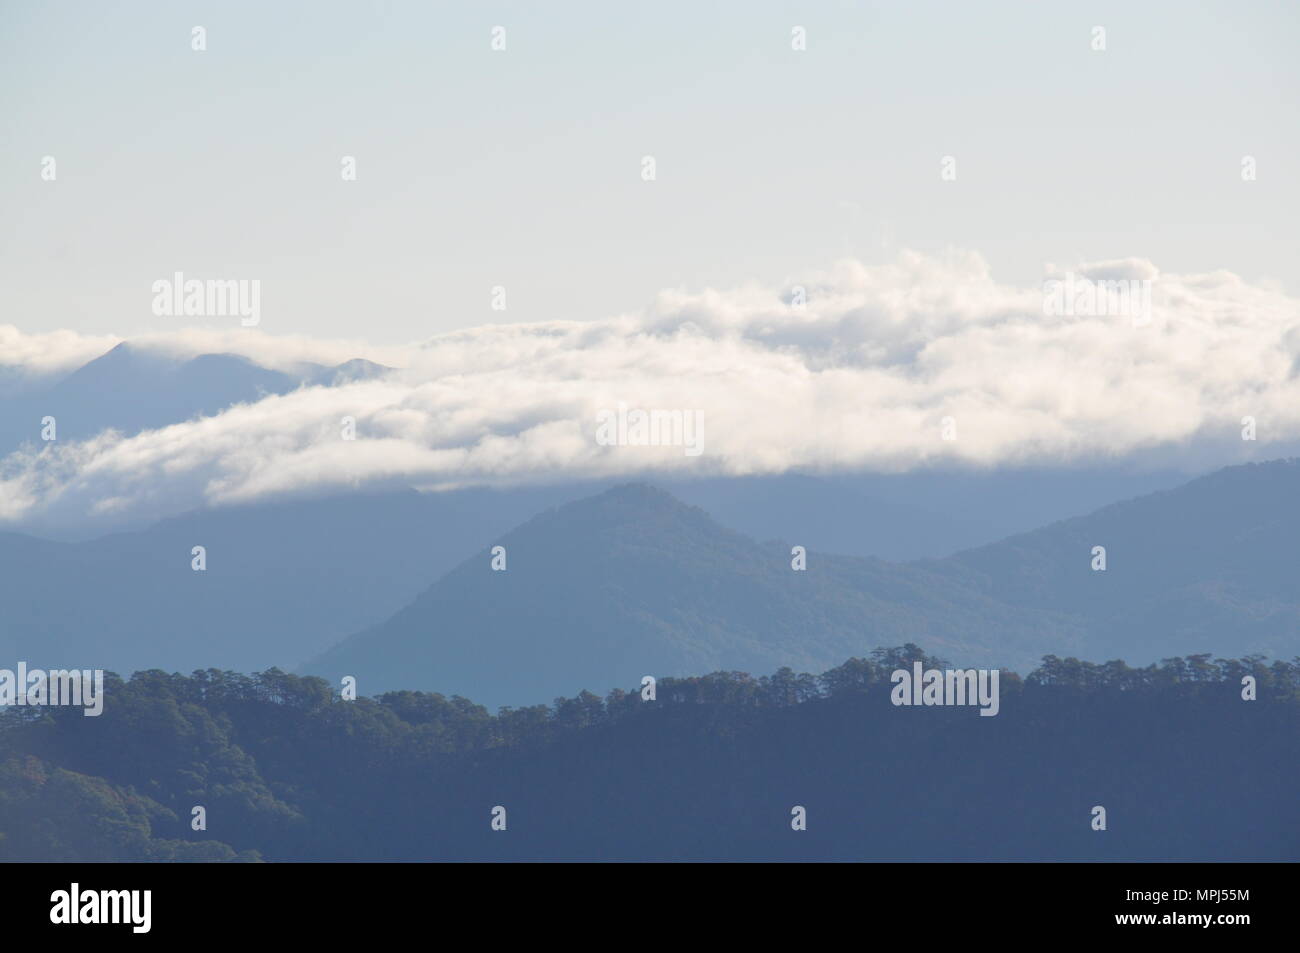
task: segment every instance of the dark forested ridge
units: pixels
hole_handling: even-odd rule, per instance
[[[634,690],[556,700],[553,705],[490,712],[463,698],[404,691],[344,702],[325,681],[270,671],[250,676],[214,671],[185,676],[152,671],[107,681],[104,714],[87,719],[77,708],[13,708],[0,718],[0,859],[21,861],[130,860],[1300,860],[1300,662],[1179,658],[1140,669],[1049,657],[1025,679],[1003,672],[999,715],[982,718],[975,707],[898,707],[890,703],[890,673],[919,659],[928,667],[948,667],[911,645],[856,658],[817,677],[783,669],[762,678],[734,672],[659,681],[654,702]],[[194,805],[207,808],[207,831],[189,829]],[[1093,831],[1090,811],[1098,804],[1107,810],[1107,830]],[[807,809],[807,831],[791,830],[793,807]],[[1242,678],[1256,678],[1258,700],[1242,700]],[[491,811],[506,808],[507,830],[491,829]]]

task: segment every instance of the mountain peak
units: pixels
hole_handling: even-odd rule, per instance
[[[355,358],[339,364],[332,368],[335,384],[341,381],[366,380],[381,376],[391,371],[391,367],[360,358]]]
[[[633,482],[614,486],[593,496],[573,501],[540,516],[524,526],[540,521],[566,525],[575,530],[585,526],[606,531],[614,528],[634,526],[676,526],[678,531],[698,531],[703,530],[725,532],[705,511],[683,502],[664,489],[642,482]]]
[[[617,485],[590,499],[595,500],[606,499],[610,501],[665,506],[687,507],[666,490],[643,482],[631,482]]]

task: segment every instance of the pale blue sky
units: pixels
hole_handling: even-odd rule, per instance
[[[126,334],[174,329],[178,319],[153,316],[151,282],[179,270],[192,277],[261,279],[263,331],[397,342],[482,323],[601,317],[645,307],[658,289],[778,282],[850,253],[872,263],[898,249],[970,248],[986,255],[998,280],[1029,285],[1042,279],[1043,263],[1143,256],[1168,272],[1236,271],[1249,280],[1274,279],[1296,294],[1300,8],[1294,3],[466,3],[7,3],[0,10],[0,324]],[[342,155],[357,156],[358,182],[340,180]],[[957,157],[958,181],[940,181],[941,156]],[[1259,181],[1241,181],[1241,156],[1257,157]],[[509,310],[490,310],[490,288],[507,287]],[[641,181],[640,158],[655,155],[659,180]],[[191,26],[207,27],[207,51],[190,50]],[[808,51],[790,50],[792,26],[807,27]],[[57,158],[58,181],[40,181],[42,156]],[[507,28],[507,51],[489,50],[490,29]],[[1093,26],[1106,27],[1107,51],[1089,48]]]

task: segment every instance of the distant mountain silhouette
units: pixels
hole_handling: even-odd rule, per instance
[[[687,675],[722,669],[822,668],[875,645],[912,642],[963,665],[1031,667],[1047,653],[1097,660],[1122,657],[1140,665],[1183,651],[1290,658],[1300,652],[1300,593],[1291,576],[1300,556],[1293,497],[1300,486],[1300,462],[1242,466],[944,559],[904,563],[826,554],[809,545],[807,572],[792,571],[790,547],[805,540],[755,542],[663,491],[630,484],[574,501],[582,486],[424,494],[403,490],[205,510],[81,543],[56,543],[16,533],[0,533],[0,656],[39,665],[188,671],[207,666],[247,671],[278,664],[328,676],[358,675],[366,692],[409,687],[464,694],[491,704],[519,704],[653,675]],[[507,546],[507,572],[491,571],[489,547]],[[206,546],[208,570],[192,572],[190,550]],[[1106,546],[1108,570],[1092,572],[1091,549]]]
[[[40,446],[41,418],[55,416],[60,440],[87,439],[111,427],[127,436],[204,416],[212,416],[235,404],[254,402],[266,396],[287,394],[305,383],[331,386],[351,380],[368,379],[385,373],[388,368],[358,359],[333,367],[306,365],[298,375],[267,369],[241,356],[229,354],[205,354],[184,361],[141,349],[124,342],[63,378],[5,399],[6,411],[0,423],[0,455],[10,453],[25,441]]]
[[[366,691],[419,687],[474,697],[488,704],[531,703],[599,684],[636,682],[642,675],[679,675],[724,669],[818,668],[876,645],[909,640],[962,660],[1006,661],[1073,649],[1078,625],[1048,609],[1015,609],[925,568],[876,560],[811,554],[808,571],[793,571],[788,544],[761,544],[720,527],[701,510],[684,505],[665,492],[643,485],[626,485],[539,516],[498,541],[506,548],[507,570],[493,571],[487,548],[446,575],[390,620],[352,637],[304,668],[329,677],[358,675]]]
[[[997,515],[976,510],[953,514],[928,507],[918,500],[880,498],[865,490],[878,479],[864,474],[846,478],[793,474],[656,483],[684,502],[702,508],[720,524],[759,540],[791,539],[824,552],[897,560],[941,556],[1006,537],[1009,533]],[[941,493],[931,494],[929,502],[943,499]]]
[[[312,372],[308,377],[310,382],[327,386],[333,386],[343,383],[354,381],[375,379],[389,373],[392,368],[362,359],[352,359],[336,366],[310,365]]]
[[[1300,461],[1239,467],[949,559],[900,564],[811,552],[806,572],[791,570],[789,543],[760,544],[716,525],[706,514],[645,485],[627,485],[539,516],[498,541],[507,552],[507,571],[492,571],[487,549],[455,568],[388,621],[357,633],[303,668],[331,678],[355,674],[368,692],[407,687],[468,695],[490,704],[528,703],[608,683],[721,669],[815,669],[874,645],[911,641],[960,665],[1029,667],[1047,653],[1101,661],[1118,656],[1143,664],[1172,654],[1190,640],[1194,651],[1291,657],[1300,647],[1300,594],[1289,574],[1300,556],[1295,514],[1285,509],[1300,487]],[[1093,545],[1107,546],[1107,571],[1091,570]]]
[[[1085,515],[1111,503],[1182,485],[1200,471],[1144,470],[1125,466],[1103,467],[1086,466],[1066,468],[1025,467],[990,470],[951,468],[920,469],[904,473],[788,474],[654,481],[685,502],[702,508],[723,525],[758,539],[789,538],[821,551],[894,560],[937,558],[1035,529],[1066,518]]]
[[[1230,467],[1192,481],[1176,489],[1144,496],[939,561],[932,567],[963,585],[972,585],[999,601],[1029,608],[1047,608],[1067,612],[1082,621],[1087,633],[1081,649],[1090,660],[1122,657],[1150,662],[1172,653],[1175,642],[1184,652],[1257,653],[1285,659],[1300,653],[1300,507],[1300,459]],[[1091,570],[1092,547],[1105,546],[1107,567],[1103,573]]]
[[[15,533],[0,533],[0,657],[45,666],[101,667],[122,672],[152,668],[186,671],[209,666],[249,671],[270,664],[294,666],[349,634],[400,609],[423,588],[470,553],[555,500],[547,490],[503,496],[486,489],[425,495],[409,490],[212,509],[165,520],[146,530],[114,534],[80,543],[53,542]],[[201,573],[191,570],[191,549],[198,544],[207,548],[207,569]]]

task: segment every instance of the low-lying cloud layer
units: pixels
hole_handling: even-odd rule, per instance
[[[1073,269],[1077,277],[1150,282],[1150,310],[1138,321],[1126,314],[1047,313],[1044,288],[998,285],[977,254],[933,258],[907,253],[888,266],[868,267],[852,261],[777,287],[662,293],[643,314],[598,321],[480,327],[400,348],[271,336],[242,328],[184,330],[131,343],[184,357],[213,352],[240,353],[273,368],[362,357],[399,369],[382,379],[304,389],[128,438],[109,432],[84,442],[35,443],[0,462],[0,520],[71,520],[180,510],[283,494],[391,484],[444,487],[667,472],[705,475],[775,473],[793,468],[901,470],[944,461],[989,465],[1109,459],[1160,447],[1219,441],[1226,461],[1241,453],[1242,417],[1255,418],[1259,445],[1300,438],[1300,301],[1225,273],[1161,276],[1149,262],[1129,259]],[[74,368],[117,342],[67,333],[33,336],[0,327],[0,361],[12,379]],[[636,411],[699,411],[701,454],[687,455],[681,445],[641,446],[609,441],[610,433],[637,441]],[[598,433],[601,421],[622,408],[625,428]],[[356,440],[344,440],[344,417],[355,418]]]

